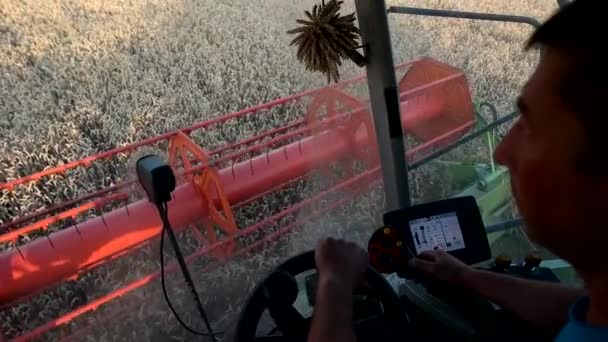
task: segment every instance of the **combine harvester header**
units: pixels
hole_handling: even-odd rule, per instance
[[[338,207],[381,180],[375,133],[367,99],[356,96],[358,86],[366,89],[365,77],[358,77],[332,86],[287,97],[197,124],[193,126],[49,169],[0,185],[0,189],[20,197],[20,191],[51,179],[68,179],[92,167],[105,167],[113,161],[131,158],[143,148],[164,149],[169,163],[178,177],[178,185],[169,204],[170,221],[176,232],[190,232],[198,242],[198,248],[185,257],[188,262],[203,257],[210,258],[209,269],[267,244],[313,218]],[[135,180],[123,180],[117,185],[95,186],[95,190],[76,198],[64,200],[0,226],[0,242],[5,248],[0,257],[0,301],[5,307],[15,305],[36,296],[146,245],[159,236],[162,224],[154,206],[146,200],[133,200],[132,190],[136,187]],[[399,89],[403,129],[420,144],[408,150],[408,161],[415,161],[438,149],[455,142],[473,127],[475,114],[465,74],[454,68],[428,58],[424,58],[397,66],[396,71],[401,77]],[[335,180],[333,186],[287,207],[273,215],[250,224],[238,222],[235,212],[265,197],[281,192],[319,169]],[[197,137],[226,129],[234,124],[253,123],[264,115],[280,116],[289,110],[302,110],[300,119],[244,139],[230,142],[209,150],[197,143]],[[20,332],[19,341],[40,336],[157,279],[158,271],[97,298],[92,298],[73,310],[42,325]],[[295,219],[297,212],[310,208],[333,192],[348,191],[349,195],[314,210],[306,219]],[[26,244],[19,241],[23,236],[39,236]],[[47,228],[62,225],[63,229],[47,234]],[[342,177],[331,171],[337,164],[342,170]],[[174,271],[177,265],[168,265],[166,271]],[[90,180],[95,185],[101,180]]]

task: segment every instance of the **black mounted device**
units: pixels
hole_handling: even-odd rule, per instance
[[[176,181],[174,174],[170,166],[164,162],[161,158],[155,155],[148,155],[139,159],[136,164],[136,169],[139,182],[144,189],[150,201],[156,204],[171,201],[171,192],[175,189]]]

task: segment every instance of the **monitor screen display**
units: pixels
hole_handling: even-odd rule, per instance
[[[448,252],[465,248],[464,238],[461,229],[456,212],[447,213],[409,221],[409,224],[417,255],[425,251],[434,250],[443,250]]]

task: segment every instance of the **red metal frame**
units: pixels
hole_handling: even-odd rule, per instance
[[[124,201],[128,199],[128,194],[124,193],[115,193],[78,206],[74,208],[61,212],[51,217],[38,221],[34,223],[18,229],[12,230],[4,234],[0,235],[0,243],[4,243],[17,240],[20,236],[39,230],[45,230],[49,225],[65,219],[72,218],[91,209],[97,209],[115,201]]]
[[[170,219],[175,230],[180,231],[193,222],[203,220],[207,226],[205,236],[197,231],[196,237],[203,242],[203,247],[189,257],[213,255],[220,264],[253,248],[260,244],[239,247],[236,239],[251,233],[314,202],[315,196],[245,229],[238,229],[231,208],[251,202],[262,196],[304,177],[317,167],[331,164],[341,160],[364,160],[368,162],[368,171],[356,176],[351,168],[347,180],[335,188],[355,186],[357,180],[378,181],[377,155],[371,118],[364,102],[341,91],[347,85],[365,79],[361,77],[324,89],[311,91],[250,108],[180,130],[50,169],[0,185],[0,189],[12,191],[15,187],[122,153],[165,140],[170,140],[169,161],[184,182],[177,187],[169,207]],[[57,283],[148,243],[160,234],[161,223],[153,207],[143,199],[87,221],[26,244],[18,249],[0,254],[0,303],[13,303]],[[474,116],[472,103],[465,76],[453,68],[428,59],[422,59],[401,65],[397,68],[411,67],[400,83],[403,123],[405,128],[425,143],[408,152],[408,159],[415,158],[458,139],[473,125]],[[205,128],[276,106],[300,100],[308,96],[315,96],[304,119],[216,149],[208,154],[187,136],[196,129]],[[53,212],[69,207],[59,205],[47,210],[43,215],[53,215],[35,223],[0,235],[0,242],[13,241],[22,234],[41,229],[62,219],[71,218],[89,209],[92,203],[101,204],[125,197],[124,193],[104,194],[120,191],[134,182],[130,181],[107,188],[68,202],[69,206],[78,206],[59,213]],[[79,316],[156,279],[158,274],[145,277],[125,287],[93,301],[21,337],[27,339],[40,335],[58,325],[64,324]],[[0,228],[7,228],[42,216],[32,215],[21,220],[5,224]],[[290,230],[284,228],[262,239],[268,242]],[[328,116],[319,121],[319,106],[327,106]],[[352,110],[339,114],[336,106],[339,102]],[[80,204],[86,200],[101,196],[97,201]],[[216,227],[222,233],[221,240],[216,233]],[[179,159],[184,170],[178,171]],[[353,196],[361,190],[356,186]],[[213,161],[209,156],[220,156]],[[257,153],[248,159],[241,158]]]

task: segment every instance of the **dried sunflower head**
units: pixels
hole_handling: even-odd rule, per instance
[[[339,13],[343,1],[331,0],[314,6],[312,12],[304,11],[308,20],[295,20],[301,26],[289,31],[288,34],[297,34],[290,45],[298,45],[297,58],[311,71],[319,71],[326,75],[329,82],[339,80],[339,67],[343,58],[348,58],[351,52],[357,48],[360,35],[359,29],[354,24],[356,19],[354,13],[342,17]]]

